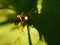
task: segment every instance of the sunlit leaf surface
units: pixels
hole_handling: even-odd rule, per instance
[[[26,26],[19,30],[20,29],[17,29],[14,24],[6,24],[8,25],[0,26],[0,44],[3,45],[7,44],[8,45],[29,45],[28,33],[27,26]],[[30,32],[32,43],[34,45],[41,45],[39,44],[44,45],[46,45],[45,39],[43,37],[42,40],[39,40],[39,34],[37,30],[38,29],[36,29],[32,26],[29,27],[30,29],[29,28]],[[16,28],[15,29],[12,30],[12,28]]]

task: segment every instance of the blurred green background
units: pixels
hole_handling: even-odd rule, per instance
[[[34,19],[35,19],[33,23],[32,24],[30,20],[29,23],[30,25],[30,23],[34,26],[30,26],[31,32],[30,30],[31,34],[30,32],[31,36],[33,45],[48,45],[46,44],[51,45],[59,45],[60,43],[59,44],[60,40],[59,41],[60,35],[59,37],[60,33],[60,0],[0,0],[0,45],[29,45],[28,40],[27,36],[28,37],[27,33],[26,29],[27,30],[26,28],[25,30],[26,26],[23,28],[21,27],[19,31],[16,26],[13,24],[13,20],[15,19],[16,15],[17,15],[24,11],[25,12],[27,13],[29,11],[33,8],[35,9],[35,13],[34,11],[33,14],[31,14]],[[34,31],[32,31],[33,28]],[[17,42],[16,40],[17,38]]]

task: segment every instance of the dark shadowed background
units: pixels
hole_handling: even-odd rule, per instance
[[[41,38],[43,34],[44,35],[46,42],[48,43],[48,45],[59,45],[60,44],[60,0],[44,0],[42,1],[42,9],[41,9],[41,13],[39,14],[37,13],[37,7],[36,7],[37,6],[37,0],[9,0],[9,1],[6,0],[5,2],[9,2],[5,4],[2,0],[3,3],[0,3],[3,4],[4,6],[2,6],[2,8],[1,8],[1,5],[0,6],[1,10],[2,8],[9,8],[9,6],[8,5],[12,5],[13,7],[10,7],[11,8],[17,12],[17,14],[20,14],[20,12],[23,12],[23,11],[27,13],[29,11],[33,8],[36,10],[36,13],[35,12],[32,13],[32,16],[35,19],[32,21],[32,19],[31,20],[29,20],[29,22],[27,24],[30,24],[30,25],[33,24],[35,28],[37,28],[39,32]],[[14,7],[14,8],[13,8]],[[33,23],[32,23],[33,22]]]

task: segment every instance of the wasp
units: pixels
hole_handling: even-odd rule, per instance
[[[15,20],[14,24],[17,25],[20,23],[23,25],[21,26],[25,26],[25,23],[26,25],[29,21],[30,19],[30,22],[32,17],[31,14],[33,10],[34,12],[34,9],[32,9],[27,13],[25,15],[25,12],[20,13],[22,14],[17,15]]]

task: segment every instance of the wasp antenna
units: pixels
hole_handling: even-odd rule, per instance
[[[34,10],[35,12],[35,9],[33,8],[26,14],[25,15],[31,14]]]

